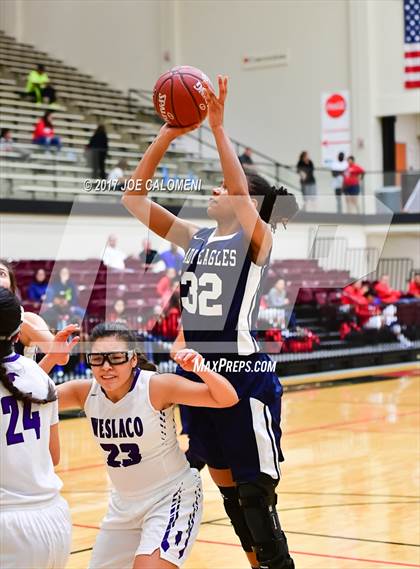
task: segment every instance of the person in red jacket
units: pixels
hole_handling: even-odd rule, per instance
[[[420,272],[416,272],[413,276],[409,283],[407,292],[408,294],[413,296],[416,298],[420,298]]]
[[[348,162],[348,168],[344,171],[343,184],[343,190],[346,197],[347,209],[348,213],[350,213],[353,208],[356,213],[360,213],[358,197],[360,193],[360,180],[362,179],[365,172],[363,168],[355,163],[355,160],[353,156],[349,156],[347,160]]]
[[[36,124],[34,129],[32,142],[49,148],[53,146],[59,151],[61,147],[61,142],[59,137],[55,135],[51,117],[52,111],[46,111],[44,115]]]
[[[397,301],[401,296],[401,292],[391,288],[389,281],[389,275],[382,275],[379,281],[373,286],[375,293],[381,301],[386,304],[391,304]]]

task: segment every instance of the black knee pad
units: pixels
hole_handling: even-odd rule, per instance
[[[245,519],[244,514],[239,502],[238,487],[218,487],[223,497],[223,502],[226,513],[230,520],[236,534],[240,540],[243,549],[247,552],[253,552],[253,541]]]
[[[276,508],[277,498],[275,491],[277,482],[266,475],[261,475],[255,482],[243,483],[238,484],[239,501],[253,540],[253,548],[262,569],[294,569],[294,563],[290,556],[286,538],[281,528]]]
[[[195,468],[200,471],[203,469],[206,464],[206,463],[192,453],[189,448],[185,453],[185,455],[191,467],[191,468]]]

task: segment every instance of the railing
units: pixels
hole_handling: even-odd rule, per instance
[[[383,275],[389,275],[391,287],[398,290],[406,290],[408,281],[412,273],[413,265],[413,260],[409,258],[384,258],[379,260],[375,276],[377,280]]]
[[[365,278],[372,281],[378,280],[384,275],[389,275],[391,287],[398,290],[406,290],[408,280],[412,278],[415,271],[413,268],[413,260],[410,258],[379,258],[379,250],[373,247],[348,247],[348,242],[346,238],[334,237],[319,237],[315,239],[310,252],[310,258],[318,260],[319,266],[325,270],[348,270],[352,279],[356,280]]]
[[[305,198],[302,195],[301,187],[295,164],[288,164],[282,163],[263,153],[251,148],[255,167],[257,171],[266,177],[271,183],[284,185],[300,197],[300,205],[307,211],[327,213],[346,214],[386,214],[390,215],[394,212],[401,212],[414,188],[420,179],[420,171],[367,171],[360,183],[360,194],[353,202],[344,195],[336,197],[333,185],[333,179],[331,169],[327,168],[316,168],[314,173],[316,180],[316,195]],[[198,130],[187,135],[190,141],[194,141],[191,147],[200,158],[213,161],[215,171],[218,166],[218,157],[211,131],[206,125],[202,125]],[[133,112],[142,109],[145,105],[151,110],[152,92],[148,90],[129,89],[128,106]],[[247,145],[231,138],[237,154],[241,154]]]

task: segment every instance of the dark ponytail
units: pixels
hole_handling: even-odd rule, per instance
[[[260,204],[259,214],[262,220],[271,225],[274,232],[278,224],[295,216],[299,209],[294,195],[290,193],[282,186],[281,187],[271,186],[263,177],[258,174],[249,172],[245,172],[248,184],[249,195],[256,198]]]
[[[46,399],[39,399],[34,397],[30,394],[21,391],[16,387],[11,379],[3,360],[5,358],[13,352],[13,344],[19,331],[22,320],[22,311],[19,301],[13,293],[4,287],[0,287],[0,382],[14,397],[18,401],[25,403],[44,404],[57,400],[57,398],[54,385],[50,382],[48,393]]]
[[[152,362],[148,361],[144,354],[136,349],[137,338],[135,333],[127,328],[124,324],[117,322],[104,322],[106,323],[101,323],[94,327],[90,335],[90,342],[92,343],[100,338],[111,337],[115,337],[125,342],[126,342],[128,349],[133,349],[136,353],[138,361],[138,367],[143,370],[152,371],[157,371],[157,367]]]

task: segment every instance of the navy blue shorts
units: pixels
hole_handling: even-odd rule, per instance
[[[359,185],[355,185],[353,186],[348,186],[344,187],[344,194],[346,195],[355,196],[360,194],[360,187]]]
[[[277,481],[280,477],[279,463],[284,460],[280,446],[281,431],[280,424],[282,387],[276,374],[272,372],[252,372],[246,371],[227,373],[220,371],[236,389],[240,401],[233,407],[221,409],[182,406],[181,413],[183,432],[189,435],[191,454],[211,467],[219,469],[231,469],[235,482],[253,481],[261,473],[265,473]],[[242,358],[253,363],[257,360],[262,361],[272,361],[264,354],[256,354]],[[178,366],[177,373],[193,381],[201,381],[195,374],[186,372]]]

